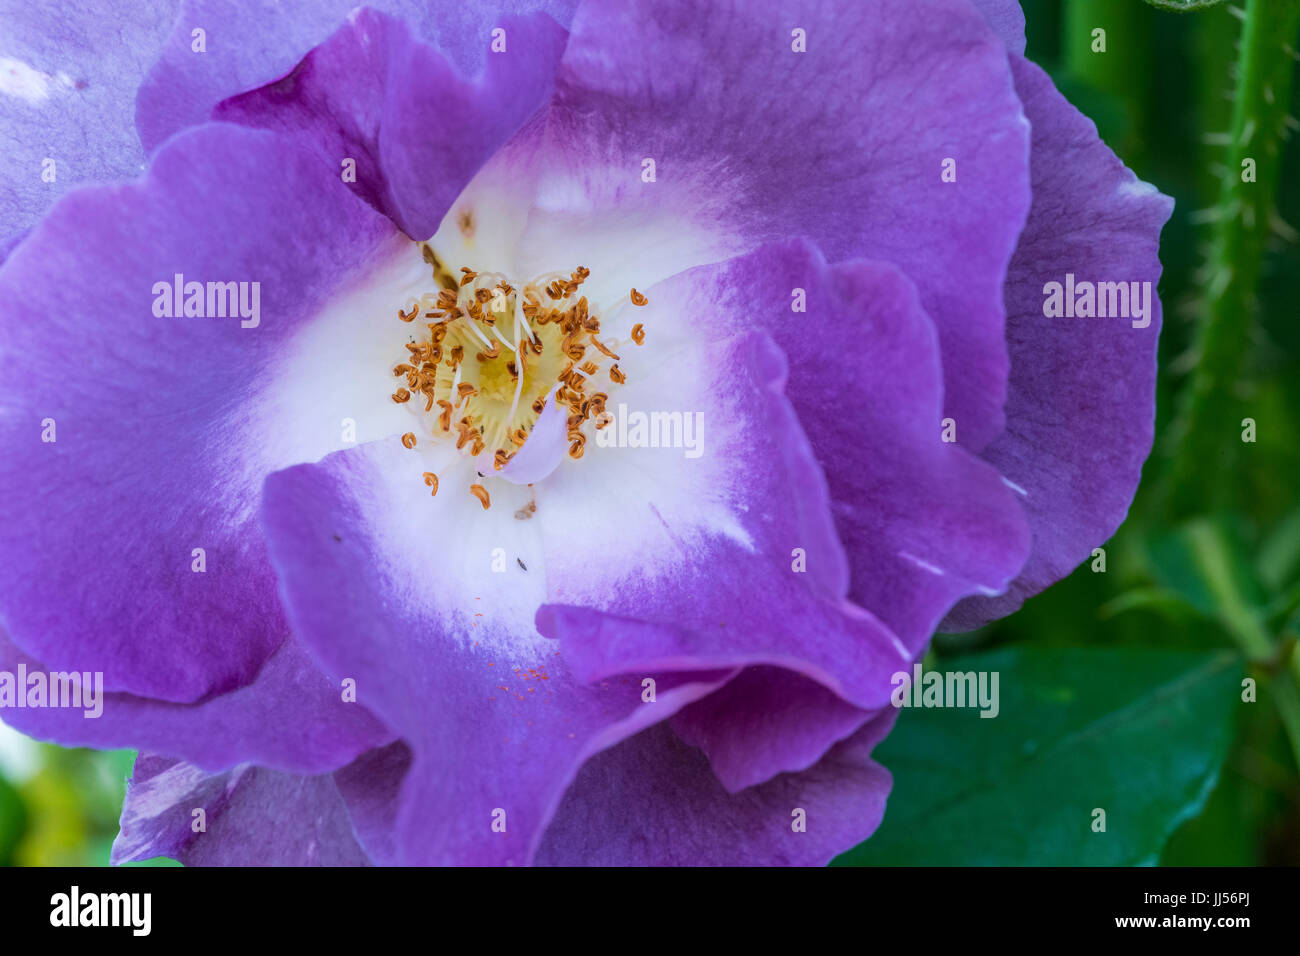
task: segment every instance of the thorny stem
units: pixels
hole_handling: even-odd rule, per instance
[[[1229,507],[1242,490],[1237,466],[1242,452],[1242,420],[1249,416],[1236,388],[1249,355],[1258,307],[1256,293],[1267,241],[1272,233],[1290,231],[1278,221],[1274,205],[1281,176],[1283,145],[1289,135],[1291,83],[1297,57],[1294,45],[1300,26],[1300,0],[1247,0],[1244,9],[1230,128],[1226,138],[1226,166],[1214,215],[1210,250],[1204,273],[1205,299],[1194,341],[1196,364],[1182,396],[1170,436],[1173,457],[1164,489],[1166,513],[1172,521]],[[1257,662],[1274,655],[1279,645],[1256,614],[1219,594],[1220,621],[1246,657]],[[1268,682],[1298,767],[1300,763],[1300,659],[1294,657]]]
[[[1175,519],[1229,505],[1240,489],[1234,467],[1240,451],[1244,407],[1235,390],[1253,338],[1257,308],[1256,292],[1266,241],[1277,225],[1275,200],[1280,178],[1283,142],[1286,138],[1295,52],[1292,45],[1300,28],[1300,0],[1246,0],[1224,175],[1216,208],[1209,258],[1205,266],[1205,301],[1194,341],[1195,368],[1185,389],[1170,435],[1174,452],[1165,493],[1168,516]],[[1243,181],[1246,160],[1254,162],[1254,181]],[[1220,465],[1218,480],[1208,481],[1212,463]]]

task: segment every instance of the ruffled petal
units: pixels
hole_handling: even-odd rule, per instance
[[[397,845],[397,819],[402,785],[410,768],[412,755],[409,746],[402,740],[388,746],[370,751],[334,774],[335,783],[348,811],[356,838],[370,860],[377,865],[397,865],[402,856]]]
[[[474,467],[446,444],[408,450],[396,441],[370,444],[274,474],[266,482],[263,519],[292,622],[324,663],[356,681],[358,699],[400,733],[413,752],[399,799],[394,844],[404,863],[527,863],[569,781],[588,757],[704,695],[731,676],[725,671],[673,674],[641,670],[588,687],[577,681],[558,646],[537,634],[531,623],[549,572],[533,519],[521,518],[531,497],[528,487],[492,481],[491,507],[485,511],[469,490]],[[426,470],[439,475],[439,490],[433,498],[419,476]],[[653,698],[643,697],[647,677],[655,682]]]
[[[203,123],[221,100],[274,81],[288,73],[314,47],[326,40],[359,4],[353,0],[186,0],[160,57],[142,84],[136,103],[136,120],[141,140],[151,153],[168,137],[186,126]],[[577,0],[499,0],[487,7],[450,0],[372,0],[365,6],[396,16],[411,24],[416,36],[440,47],[461,75],[472,76],[482,71],[488,52],[492,29],[504,15],[543,11],[566,27]],[[194,53],[194,29],[204,29],[205,53]],[[511,41],[526,39],[507,35],[507,52]]]
[[[303,346],[302,334],[364,264],[393,255],[398,235],[390,223],[341,187],[310,154],[274,134],[212,124],[171,141],[141,184],[79,191],[64,198],[0,269],[0,434],[7,452],[0,463],[0,566],[16,570],[0,600],[6,630],[17,645],[52,668],[102,671],[109,689],[176,701],[191,701],[247,683],[287,633],[253,511],[264,472],[284,462],[302,419],[282,413],[274,392],[287,377],[318,394],[328,393],[330,370],[288,364]],[[199,288],[194,303],[206,317],[174,315],[177,276]]]
[[[681,710],[670,723],[683,741],[702,750],[722,785],[732,793],[763,782],[782,772],[804,770],[816,763],[830,746],[854,733],[879,713],[855,708],[818,683],[792,671],[773,667],[755,667],[746,669],[713,694]]]
[[[753,290],[757,301],[775,303],[775,307],[753,310],[752,319],[774,337],[789,357],[790,373],[785,390],[826,473],[836,525],[851,562],[851,598],[889,626],[911,655],[920,654],[940,620],[960,598],[1004,592],[1029,553],[1029,530],[1016,496],[994,469],[965,450],[964,422],[944,423],[941,409],[943,381],[938,339],[911,282],[889,263],[854,261],[828,267],[815,250],[795,241],[772,247],[754,258],[749,274],[735,280]],[[804,312],[794,313],[791,290],[802,290]]]
[[[120,693],[107,693],[83,707],[6,708],[0,711],[0,719],[30,736],[70,746],[84,746],[102,749],[132,748],[183,760],[212,773],[246,762],[297,773],[322,773],[342,767],[364,752],[392,740],[393,735],[360,704],[344,702],[339,682],[323,675],[296,640],[288,640],[269,658],[252,683],[196,704],[176,704]],[[0,671],[50,674],[52,670],[23,654],[0,631]],[[93,674],[85,686],[94,687]]]
[[[413,239],[428,239],[479,168],[545,102],[568,35],[545,13],[503,20],[508,53],[489,57],[483,74],[473,82],[462,79],[455,66],[433,47],[413,39],[405,22],[363,8],[345,26],[309,54],[283,79],[220,104],[213,112],[215,118],[280,131],[313,145],[329,168],[342,178],[347,159],[355,162],[353,190],[396,223]]]
[[[905,532],[920,539],[933,508],[926,481],[915,495],[904,484],[938,465],[939,480],[954,477],[999,515],[999,521],[972,520],[962,534],[1020,528],[1015,503],[990,468],[942,448],[937,418],[937,385],[913,366],[927,359],[937,377],[932,332],[909,290],[892,271],[868,273],[881,281],[855,289],[850,280],[865,266],[845,265],[843,283],[803,245],[793,243],[689,271],[647,289],[648,305],[611,316],[610,331],[621,342],[628,313],[646,328],[645,346],[619,345],[628,380],[606,402],[617,421],[596,434],[595,447],[539,486],[537,522],[544,534],[551,602],[537,617],[542,632],[561,639],[573,667],[587,681],[636,669],[774,665],[812,677],[861,710],[871,710],[887,702],[890,676],[916,655],[918,634],[907,645],[871,612],[848,602],[849,569],[832,520],[826,480],[784,390],[787,374],[784,355],[760,329],[786,325],[791,350],[800,364],[789,373],[818,428],[827,467],[862,471],[848,491],[867,490],[896,541],[879,532],[858,542],[875,568],[912,568],[895,553]],[[1007,581],[1024,555],[1013,541],[979,542],[979,553],[952,566],[995,584]],[[954,598],[976,586],[955,574],[946,581],[948,604],[939,589],[884,602],[882,611],[906,619],[898,608],[937,620]],[[910,407],[887,390],[899,384],[918,396],[914,411],[889,413],[883,405]],[[673,446],[672,415],[679,416],[681,438],[694,423],[695,440]],[[658,447],[636,447],[637,415],[653,437]],[[882,482],[907,457],[915,458],[894,488]],[[794,292],[807,299],[808,313],[793,312]],[[892,292],[877,309],[868,303],[871,294]],[[900,452],[878,446],[901,440]],[[928,414],[921,397],[936,402]]]
[[[2,478],[25,514],[0,536],[0,555],[26,553],[41,540],[43,565],[2,607],[14,643],[53,666],[103,671],[112,689],[174,701],[190,701],[246,683],[286,634],[259,536],[250,521],[265,473],[352,443],[399,433],[408,422],[387,395],[402,333],[376,334],[372,323],[390,320],[412,288],[427,292],[429,268],[389,222],[349,196],[335,158],[319,166],[321,109],[337,107],[355,124],[354,152],[372,135],[390,213],[440,218],[482,163],[542,99],[563,43],[563,30],[543,14],[520,26],[510,56],[496,58],[479,84],[465,85],[430,47],[413,42],[401,24],[368,12],[359,14],[312,58],[305,74],[258,95],[284,101],[270,110],[290,138],[213,125],[171,141],[143,186],[71,199],[27,243],[31,256],[10,258],[0,276],[0,303],[14,322],[2,332],[11,427],[31,453],[14,456]],[[184,274],[203,283],[246,278],[265,287],[260,320],[160,319],[145,296]],[[73,340],[90,353],[95,374],[70,376],[53,360]],[[440,116],[449,110],[464,127],[450,130],[457,149],[429,148]],[[69,581],[84,560],[118,572],[97,574],[93,590]],[[48,420],[63,425],[63,445],[25,440]],[[404,200],[417,178],[436,184],[413,213]],[[321,94],[320,77],[344,76],[347,93],[337,100]],[[88,478],[96,490],[84,521],[74,503]],[[55,520],[29,505],[50,500],[74,518]],[[143,515],[161,518],[153,529],[118,541]],[[163,474],[125,466],[131,462],[168,463]],[[249,101],[242,107],[246,120],[269,115]],[[57,603],[50,593],[81,593],[85,600]],[[69,301],[93,304],[94,313],[68,307]],[[208,560],[204,574],[191,571],[191,561]],[[32,535],[30,522],[55,529]]]
[[[967,0],[932,0],[879,4],[698,3],[625,0],[584,6],[576,17],[548,121],[540,193],[521,247],[522,260],[540,271],[574,259],[591,267],[593,300],[605,305],[627,292],[603,283],[637,270],[645,286],[689,266],[717,260],[790,236],[809,236],[832,261],[861,256],[894,262],[918,284],[922,306],[934,318],[943,352],[945,413],[961,422],[966,448],[978,449],[1001,430],[1007,366],[1001,284],[1028,208],[1028,128],[1014,91],[1002,43]],[[944,162],[955,160],[956,182],[943,182]],[[806,32],[806,52],[796,52],[795,29]]]
[[[110,861],[117,864],[164,856],[192,866],[361,866],[369,862],[353,836],[350,819],[331,775],[302,776],[243,766],[218,774],[208,774],[189,764],[144,754],[138,757],[130,780]]]
[[[1126,515],[1153,441],[1157,346],[1162,310],[1156,292],[1161,272],[1158,250],[1160,230],[1172,212],[1172,200],[1136,178],[1098,137],[1094,124],[1069,104],[1039,67],[1012,55],[1017,87],[1033,125],[1033,207],[1007,281],[1008,340],[1012,358],[1006,432],[982,454],[1016,488],[1032,528],[1034,548],[1022,572],[1005,596],[965,600],[944,623],[945,629],[966,629],[1015,611],[1026,599],[1067,574],[1114,533]],[[1142,283],[1150,296],[1146,319],[1045,317],[1046,283],[1066,283],[1067,273],[1087,282]]]
[[[870,749],[881,734],[870,725],[836,746],[814,766],[802,772],[781,775],[760,785],[729,794],[712,774],[703,755],[662,726],[652,728],[590,760],[568,792],[538,854],[537,864],[569,866],[824,865],[836,854],[868,838],[882,818],[891,781],[889,773],[869,759]]]

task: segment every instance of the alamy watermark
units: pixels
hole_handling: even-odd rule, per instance
[[[54,927],[118,927],[131,929],[133,935],[139,937],[151,935],[151,892],[116,893],[81,892],[79,885],[72,885],[68,893],[56,893],[51,898],[50,925]]]
[[[893,674],[890,681],[894,688],[891,694],[891,702],[896,708],[911,707],[923,708],[950,707],[955,708],[980,707],[980,718],[993,718],[999,714],[999,672],[947,672],[933,671],[923,672],[922,665],[918,662],[911,673],[900,671]]]
[[[609,411],[596,419],[598,427],[595,436],[596,446],[601,447],[640,448],[683,448],[687,459],[697,459],[703,454],[703,412],[629,411],[625,403],[620,403],[615,411]]]
[[[84,717],[92,719],[100,718],[103,711],[103,672],[56,672],[28,671],[25,664],[19,664],[16,672],[0,671],[0,708],[62,708],[83,709]]]
[[[1150,281],[1108,282],[1076,281],[1074,273],[1066,273],[1065,282],[1049,281],[1043,287],[1044,300],[1043,313],[1044,317],[1091,318],[1131,318],[1132,328],[1145,328],[1150,325],[1152,313],[1152,285]]]
[[[257,328],[260,323],[260,281],[201,282],[185,280],[182,273],[176,273],[171,281],[156,281],[151,288],[154,296],[153,313],[156,317],[239,317],[241,328]]]

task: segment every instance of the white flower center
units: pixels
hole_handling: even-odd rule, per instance
[[[409,403],[421,422],[419,432],[436,440],[454,441],[456,449],[479,460],[479,474],[504,471],[525,445],[550,401],[562,408],[569,457],[583,457],[589,426],[600,429],[609,424],[605,406],[611,388],[626,381],[616,350],[628,344],[642,345],[645,335],[640,323],[633,327],[628,343],[601,340],[600,320],[579,288],[591,273],[581,265],[570,273],[546,273],[517,288],[503,275],[460,266],[458,275],[440,260],[428,242],[419,245],[432,270],[430,290],[398,311],[398,317],[419,330],[405,346],[408,353],[392,372],[407,383],[393,394],[393,402]],[[469,486],[484,508],[490,507],[490,493],[483,484]],[[402,436],[407,448],[415,448],[422,437],[415,430]],[[632,288],[629,296],[634,305],[646,305],[646,298]],[[437,494],[438,477],[426,471],[423,479]]]

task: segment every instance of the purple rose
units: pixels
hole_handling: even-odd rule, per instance
[[[346,4],[216,4],[185,7],[135,100],[148,171],[137,182],[72,189],[38,219],[43,193],[16,193],[0,248],[0,483],[0,671],[102,673],[102,716],[54,706],[0,709],[19,730],[64,744],[141,749],[113,859],[169,855],[190,864],[824,863],[879,825],[891,778],[869,755],[893,724],[892,674],[910,670],[934,631],[991,621],[1068,572],[1122,522],[1152,440],[1160,232],[1172,203],[1127,170],[1023,52],[1023,23],[1015,0],[732,5],[632,1],[522,5],[500,17],[446,1],[346,12]],[[25,82],[55,104],[133,87],[132,49],[81,92],[54,83],[63,36],[47,32]],[[72,177],[132,176],[140,145],[97,129],[98,168]],[[36,93],[3,114],[18,129],[48,108]],[[1049,284],[1071,288],[1069,315],[1053,313]],[[157,16],[121,27],[145,49]],[[1095,294],[1091,316],[1071,296],[1087,284]]]

